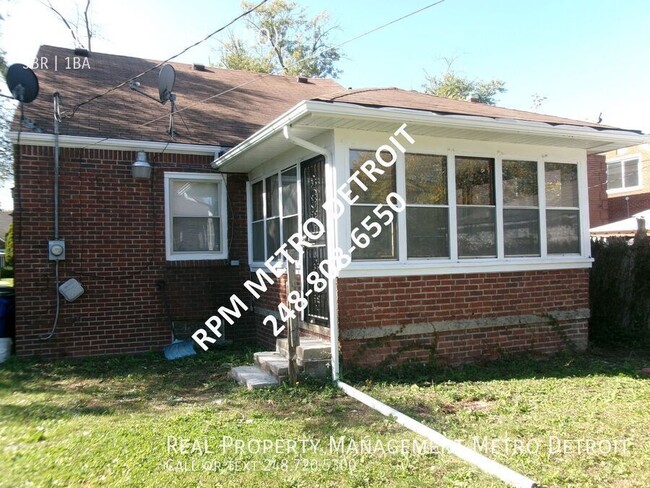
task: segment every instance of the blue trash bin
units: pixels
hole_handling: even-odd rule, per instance
[[[14,337],[15,317],[15,293],[13,288],[0,288],[0,338]]]

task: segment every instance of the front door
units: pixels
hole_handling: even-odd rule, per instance
[[[303,289],[307,296],[308,304],[305,310],[304,321],[327,327],[329,322],[328,292],[327,288],[319,293],[314,290],[312,286],[306,283],[306,277],[313,271],[317,271],[321,262],[327,258],[326,232],[318,240],[308,240],[310,247],[305,247],[303,255]],[[326,225],[326,213],[322,206],[325,202],[326,195],[325,190],[325,161],[323,155],[301,163],[301,182],[303,223],[310,218],[316,218],[324,225]]]

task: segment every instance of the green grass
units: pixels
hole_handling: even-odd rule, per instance
[[[172,362],[165,361],[159,353],[133,357],[55,361],[11,359],[0,367],[0,486],[237,486],[241,487],[362,486],[502,486],[498,481],[444,452],[424,453],[340,452],[330,449],[330,437],[370,443],[387,449],[403,441],[409,445],[420,438],[386,418],[365,407],[330,385],[308,384],[251,393],[239,388],[225,377],[231,365],[250,362],[251,354],[236,350],[222,350]],[[574,358],[560,357],[544,361],[513,358],[486,365],[441,370],[408,367],[393,371],[349,373],[346,381],[470,447],[486,446],[485,454],[547,486],[650,486],[650,380],[639,377],[638,369],[649,366],[649,356],[592,354]],[[549,453],[549,439],[626,440],[626,452]],[[263,440],[306,440],[306,452],[284,454],[284,443],[265,454],[251,452]],[[249,450],[221,449],[228,439],[251,444]],[[531,446],[523,452],[512,452],[515,440]],[[313,453],[308,441],[320,443]],[[176,441],[177,451],[167,445]]]

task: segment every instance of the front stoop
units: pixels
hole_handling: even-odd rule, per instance
[[[255,365],[251,366],[234,367],[228,375],[249,389],[276,386],[288,378],[289,361],[288,356],[288,339],[277,339],[276,344],[276,351],[258,352],[254,354]],[[330,343],[321,339],[301,338],[300,345],[296,349],[298,372],[299,378],[309,377],[316,378],[327,378],[330,373],[330,362],[331,354]]]

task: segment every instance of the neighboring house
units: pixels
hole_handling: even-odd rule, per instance
[[[600,226],[594,227],[590,229],[591,236],[595,238],[601,238],[618,237],[631,238],[635,237],[640,230],[645,229],[647,234],[647,225],[650,221],[650,209],[637,213],[628,218]]]
[[[611,151],[605,153],[607,169],[606,178],[606,193],[608,212],[608,223],[628,218],[637,213],[650,209],[650,144],[647,143]]]
[[[0,210],[0,248],[4,249],[5,245],[5,241],[6,235],[12,222],[12,213],[10,212]]]
[[[595,124],[392,89],[344,90],[332,81],[295,79],[221,70],[201,72],[179,64],[176,92],[185,123],[176,118],[177,138],[171,142],[165,135],[167,109],[123,87],[83,107],[61,123],[61,235],[66,238],[66,259],[60,263],[60,280],[76,277],[87,290],[77,301],[62,304],[59,328],[50,342],[38,338],[49,331],[55,316],[54,265],[48,260],[47,241],[52,238],[52,135],[51,92],[61,91],[66,109],[152,66],[155,62],[92,53],[89,69],[83,72],[40,71],[42,96],[24,110],[33,128],[22,131],[17,181],[16,224],[17,353],[21,354],[102,354],[159,349],[169,341],[159,283],[164,279],[174,322],[200,323],[233,307],[235,294],[247,308],[225,328],[226,338],[274,347],[273,321],[280,325],[278,305],[285,296],[284,278],[274,278],[271,270],[284,266],[276,250],[299,230],[307,227],[306,241],[292,241],[305,252],[297,262],[305,300],[295,300],[302,313],[302,333],[340,341],[342,361],[366,365],[434,358],[454,364],[526,349],[548,354],[572,344],[580,350],[587,345],[588,271],[590,266],[588,165],[596,153],[646,142],[638,133]],[[130,170],[137,151],[146,151],[154,173],[149,181],[132,180]],[[354,244],[351,261],[344,269],[324,268],[322,262],[336,263]],[[73,56],[70,51],[44,47],[39,56]],[[153,72],[141,80],[144,87],[157,86]]]

